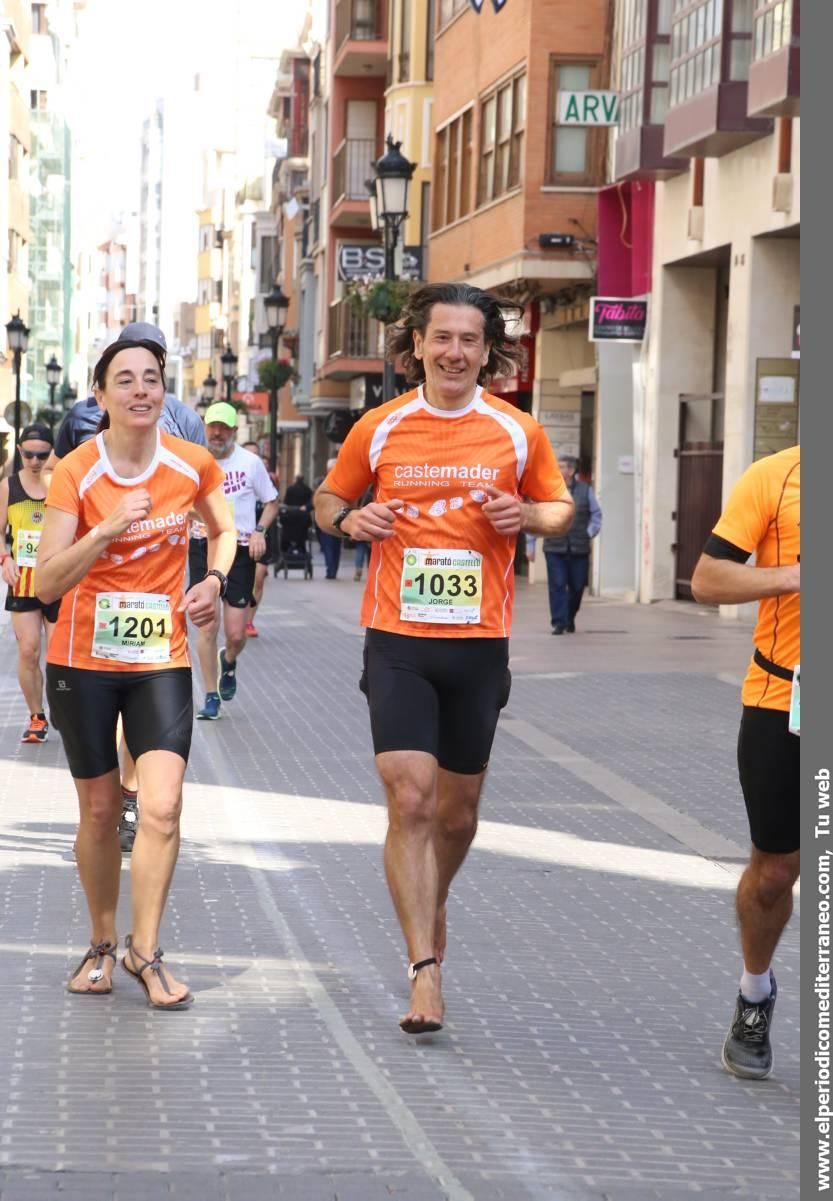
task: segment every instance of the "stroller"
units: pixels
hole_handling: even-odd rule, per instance
[[[290,570],[303,570],[305,579],[311,579],[313,575],[312,536],[312,516],[307,506],[295,506],[282,504],[279,509],[278,552],[274,565],[274,574],[276,578],[281,570],[286,580]]]

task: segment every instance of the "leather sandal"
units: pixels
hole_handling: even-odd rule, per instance
[[[137,951],[133,944],[132,935],[127,935],[125,942],[125,948],[136,960],[141,961],[143,965],[138,972],[132,970],[127,964],[127,954],[121,959],[122,968],[141,985],[146,995],[148,1007],[158,1010],[183,1010],[188,1008],[194,1003],[194,997],[189,991],[183,999],[160,1003],[152,1000],[148,987],[143,977],[145,972],[149,970],[156,972],[159,980],[165,992],[172,996],[162,964],[163,952],[160,947],[154,951],[152,959],[147,959]]]
[[[117,943],[104,942],[98,943],[91,942],[90,947],[68,979],[65,989],[74,996],[107,996],[113,991],[111,985],[104,989],[74,989],[70,986],[78,977],[88,962],[94,961],[93,966],[88,973],[88,980],[93,984],[103,979],[104,975],[101,964],[105,956],[111,958],[115,965]]]
[[[405,1017],[398,1023],[403,1031],[410,1034],[418,1034],[436,1032],[442,1029],[443,1024],[441,1020],[430,1018],[419,1020]],[[439,965],[438,959],[433,956],[421,961],[409,964],[407,973],[410,981],[414,981],[421,969],[431,965]]]

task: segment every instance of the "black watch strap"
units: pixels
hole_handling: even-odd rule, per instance
[[[349,514],[354,511],[353,507],[348,505],[343,507],[337,511],[332,520],[332,526],[341,533],[342,532],[341,528],[344,521]]]
[[[227,592],[228,582],[227,576],[217,569],[208,569],[204,578],[206,579],[211,576],[216,577],[220,582],[220,590],[219,595],[221,599],[225,597]]]

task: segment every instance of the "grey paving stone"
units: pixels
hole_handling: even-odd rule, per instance
[[[348,632],[359,593],[350,581],[269,580],[257,640],[241,658],[239,696],[210,727],[198,722],[186,788],[182,851],[162,936],[169,960],[190,982],[198,1001],[186,1014],[151,1014],[139,989],[119,970],[113,996],[92,1002],[67,996],[62,983],[87,942],[85,909],[71,857],[76,807],[58,738],[35,749],[19,744],[20,711],[8,625],[0,632],[0,916],[4,966],[0,995],[0,1201],[40,1201],[84,1182],[90,1201],[237,1201],[238,1195],[328,1201],[382,1197],[429,1201],[444,1196],[438,1178],[456,1181],[478,1201],[669,1201],[684,1197],[798,1197],[798,927],[793,923],[778,950],[777,1074],[765,1085],[745,1084],[722,1073],[717,1059],[737,988],[738,960],[732,911],[733,867],[715,865],[510,735],[499,731],[477,841],[452,893],[444,1030],[433,1038],[409,1039],[397,1027],[408,997],[404,952],[381,868],[384,809],[370,751],[366,706],[356,689],[362,640]],[[548,638],[541,600],[521,592],[510,711],[718,832],[744,844],[744,821],[733,761],[739,695],[716,674],[744,668],[749,633],[685,610],[633,610],[589,602],[580,634],[569,640]],[[119,929],[129,930],[129,871],[124,870]],[[691,649],[692,622],[710,638]],[[619,638],[589,632],[615,626],[629,631]]]

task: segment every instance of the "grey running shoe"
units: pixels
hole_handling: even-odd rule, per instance
[[[123,853],[132,853],[139,818],[136,794],[122,792],[123,808],[118,828],[120,846]]]
[[[773,1065],[773,1057],[770,1039],[770,1030],[777,992],[775,977],[770,972],[771,994],[768,1000],[760,1003],[753,1003],[747,1000],[739,992],[731,1027],[723,1046],[721,1060],[725,1069],[736,1076],[748,1079],[765,1079],[770,1075]]]
[[[234,698],[237,690],[236,669],[236,661],[229,664],[222,649],[218,654],[219,672],[219,681],[218,688],[220,698],[224,701],[229,701]]]

